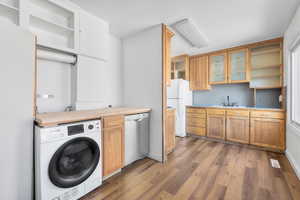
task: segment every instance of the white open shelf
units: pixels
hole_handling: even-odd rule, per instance
[[[74,29],[66,26],[65,25],[53,22],[46,18],[47,17],[36,16],[33,14],[31,14],[30,17],[31,18],[34,20],[39,21],[40,24],[48,24],[46,25],[52,28],[50,29],[58,29],[56,30],[54,31],[56,32],[69,33],[73,33],[74,31]]]
[[[70,52],[74,52],[75,51],[74,49],[73,42],[74,40],[72,36],[67,37],[63,34],[56,33],[51,31],[46,30],[48,29],[43,29],[43,26],[38,26],[41,24],[35,24],[32,20],[32,23],[30,29],[31,31],[37,35],[37,43],[42,46],[51,48],[56,49],[60,49],[64,51]]]
[[[29,23],[29,27],[32,32],[37,35],[37,42],[39,45],[55,49],[58,49],[69,52],[75,52],[75,42],[74,13],[71,11],[57,5],[49,1],[41,0],[30,0],[30,8]]]
[[[30,15],[30,25],[31,25],[35,26],[40,27],[44,30],[46,30],[49,32],[57,33],[59,34],[63,34],[67,36],[72,35],[73,35],[74,29],[70,28],[60,24],[54,23],[46,19],[47,18],[39,17],[34,15]]]
[[[18,1],[8,1],[0,0],[0,6],[5,7],[8,9],[13,10],[11,11],[16,11],[16,13],[19,9],[17,2]]]
[[[16,0],[0,0],[0,18],[4,20],[17,25],[19,22],[19,10],[18,1]]]
[[[280,53],[281,49],[279,48],[275,48],[273,49],[269,49],[257,51],[252,53],[252,56],[258,56],[266,54],[279,53]]]
[[[272,68],[278,68],[282,66],[279,64],[275,65],[271,65],[257,66],[252,66],[252,71],[255,70],[262,70]]]

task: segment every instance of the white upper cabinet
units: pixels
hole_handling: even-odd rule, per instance
[[[76,95],[76,110],[80,110],[98,108],[105,107],[104,102],[105,102],[107,85],[106,84],[105,72],[107,63],[104,61],[84,56],[78,56],[77,64],[76,69],[77,69],[76,76],[77,74],[76,86],[77,90]]]
[[[86,12],[82,11],[80,13],[80,45],[79,43],[80,49],[80,54],[83,55],[103,60],[108,60],[109,52],[109,24],[106,22]]]

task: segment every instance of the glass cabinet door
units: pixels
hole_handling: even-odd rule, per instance
[[[231,83],[238,82],[240,83],[245,82],[249,82],[248,73],[247,57],[248,53],[247,49],[243,49],[239,50],[231,51],[229,53],[229,65],[228,82]]]
[[[187,55],[181,55],[172,58],[172,79],[180,79],[189,80],[189,56]]]
[[[223,84],[227,82],[227,55],[225,51],[224,53],[214,54],[210,55],[210,84]]]

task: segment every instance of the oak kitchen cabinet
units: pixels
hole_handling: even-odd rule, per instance
[[[267,148],[271,150],[284,151],[285,149],[285,110],[271,110],[232,108],[224,109],[205,107],[198,107],[188,106],[186,109],[186,132],[190,134],[205,136],[217,139],[253,145]]]
[[[250,129],[249,125],[250,121],[249,115],[250,117],[250,112],[246,110],[228,110],[226,113],[226,140],[236,142],[242,143],[249,144],[250,133]]]
[[[166,126],[165,143],[165,150],[167,154],[173,151],[175,147],[175,134],[176,128],[175,130],[176,116],[176,109],[167,109],[166,116]]]
[[[283,84],[283,55],[282,57],[283,51],[283,43],[282,39],[278,39],[270,42],[264,42],[258,45],[254,45],[249,48],[250,56],[249,62],[251,74],[250,75],[250,88],[262,89],[269,88],[281,88]]]
[[[116,116],[103,117],[103,176],[107,176],[112,173],[120,169],[124,166],[124,116],[120,115]]]
[[[194,135],[205,136],[206,134],[206,111],[205,109],[197,108],[187,108],[186,111],[186,132],[196,134]]]
[[[226,50],[221,52],[213,53],[209,55],[210,80],[210,84],[217,84],[236,83],[240,83],[249,82],[249,78],[248,55],[248,51],[247,47],[242,49],[238,49]]]
[[[221,109],[207,109],[207,136],[213,138],[221,139],[225,140],[225,134],[226,128],[225,130],[226,125],[225,110]]]
[[[258,111],[255,111],[251,112],[251,133],[250,144],[271,148],[283,150],[285,149],[285,118],[284,113],[280,112],[274,112]]]
[[[244,49],[240,49],[232,50],[228,51],[228,83],[242,83],[249,82],[250,72],[249,73],[248,58],[248,49],[246,48],[242,48]]]
[[[221,51],[223,52],[218,52],[210,54],[209,57],[209,72],[210,70],[209,80],[210,84],[226,84],[227,82],[227,52],[225,51]]]
[[[269,88],[281,88],[283,83],[283,58],[282,54],[283,50],[283,39],[281,38],[274,39],[246,45],[209,53],[191,56],[190,59],[190,84],[191,90],[203,90],[210,89],[210,85],[223,84],[246,83],[250,82],[250,88],[264,89]],[[206,79],[207,72],[209,79],[207,84]],[[207,65],[206,56],[208,56],[208,63]],[[206,71],[207,67],[209,72]]]
[[[209,66],[208,57],[207,55],[205,56],[197,56],[191,57],[189,63],[190,61],[190,76],[189,74],[190,82],[190,89],[193,90],[207,90],[211,89],[210,85],[209,84]]]
[[[182,55],[178,56],[172,58],[171,63],[171,79],[180,79],[189,80],[189,56],[185,54],[186,55]]]

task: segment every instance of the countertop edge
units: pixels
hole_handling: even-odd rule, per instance
[[[101,109],[87,110],[78,111],[66,112],[61,112],[45,113],[37,114],[37,115],[35,119],[36,124],[42,127],[51,127],[56,126],[60,124],[73,123],[81,121],[85,121],[97,119],[100,119],[104,117],[116,115],[131,115],[135,114],[148,113],[152,111],[152,109],[150,108],[137,108],[123,107],[120,107],[116,108]]]
[[[286,112],[286,110],[285,109],[277,108],[262,108],[246,107],[226,107],[210,106],[206,106],[190,105],[186,105],[186,107],[195,108],[216,109],[225,109],[229,110],[233,109],[242,110],[247,110],[252,111],[250,110],[257,111],[265,111],[282,112]]]

